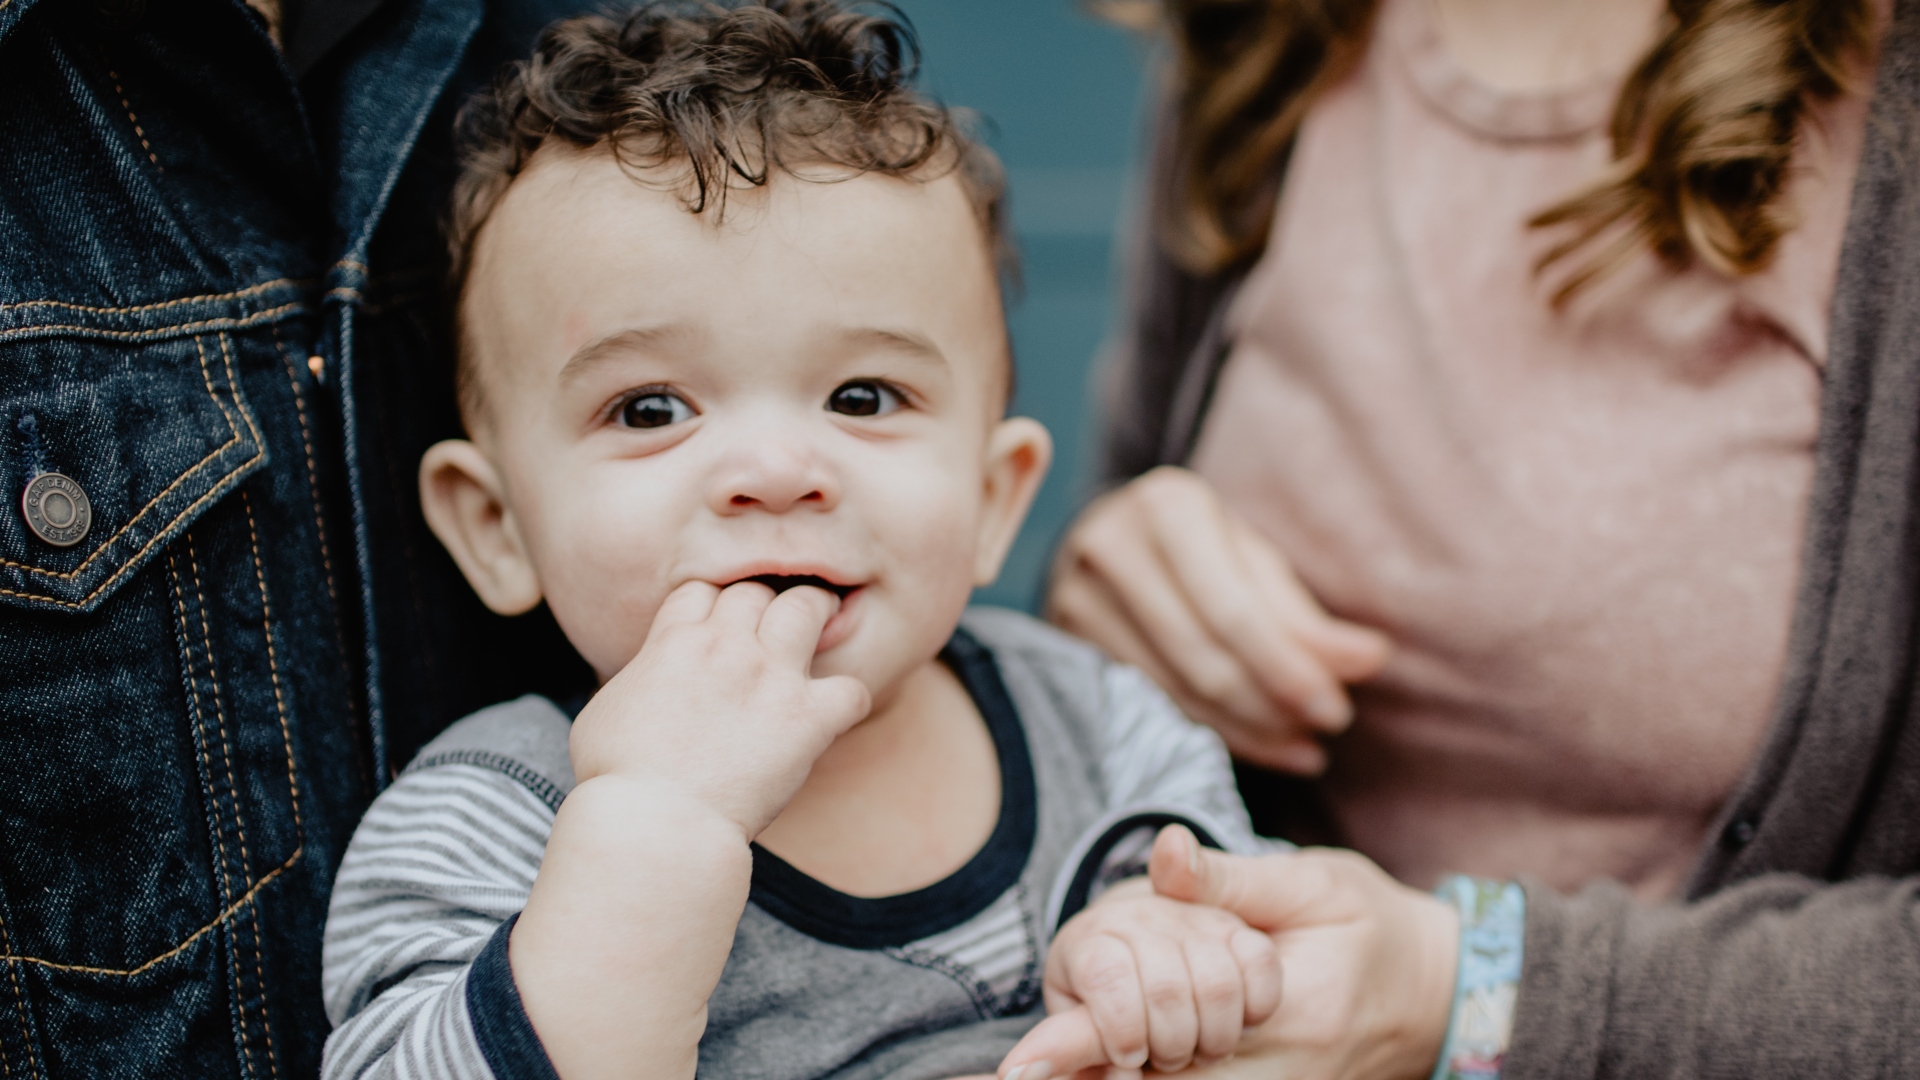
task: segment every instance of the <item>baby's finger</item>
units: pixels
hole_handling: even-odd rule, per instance
[[[671,591],[657,611],[649,632],[649,641],[671,626],[703,622],[711,613],[720,590],[710,583],[699,580],[689,580]]]
[[[871,708],[871,695],[864,683],[851,676],[840,675],[810,681],[807,689],[818,716],[825,726],[827,735],[836,738],[866,717]]]
[[[765,584],[754,581],[738,581],[722,589],[714,603],[709,621],[720,625],[730,632],[755,632],[765,611],[775,598],[773,590]]]
[[[841,600],[832,593],[813,586],[798,586],[787,590],[774,598],[761,615],[757,630],[760,640],[775,656],[804,670],[810,664],[825,626],[839,609]]]
[[[1141,1068],[1148,1060],[1148,1016],[1134,951],[1124,942],[1108,934],[1094,934],[1067,959],[1066,967],[1071,988],[1089,1008],[1109,1063],[1126,1068]]]
[[[1108,1064],[1107,1054],[1089,1009],[1083,1006],[1052,1015],[1030,1030],[1003,1059],[998,1071],[999,1080],[1065,1080],[1084,1070]]]
[[[1145,1000],[1148,1023],[1149,1056],[1154,1068],[1161,1072],[1176,1072],[1191,1063],[1198,1042],[1199,1024],[1193,981],[1182,948],[1170,939],[1155,935],[1143,935],[1130,942],[1140,973],[1140,988]]]
[[[1243,983],[1245,1026],[1257,1026],[1264,1023],[1277,1011],[1282,999],[1283,975],[1278,950],[1269,936],[1251,928],[1235,930],[1227,941],[1227,949],[1237,963]]]
[[[1187,941],[1182,948],[1192,982],[1192,994],[1197,1013],[1198,1029],[1195,1054],[1202,1059],[1219,1059],[1230,1055],[1237,1047],[1245,1022],[1245,986],[1240,966],[1224,941],[1212,937]]]

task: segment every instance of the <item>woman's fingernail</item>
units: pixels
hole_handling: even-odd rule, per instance
[[[1313,696],[1306,702],[1306,710],[1310,719],[1322,726],[1332,728],[1345,726],[1350,718],[1350,709],[1344,698],[1334,692],[1323,692]]]
[[[1044,1060],[1029,1063],[1015,1068],[1006,1076],[1004,1080],[1049,1080],[1052,1074],[1052,1067],[1050,1062]]]
[[[1199,844],[1196,838],[1190,836],[1184,842],[1187,848],[1187,862],[1191,874],[1197,879],[1202,875],[1202,858]]]

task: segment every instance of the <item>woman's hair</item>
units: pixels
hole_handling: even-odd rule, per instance
[[[1565,226],[1569,235],[1542,258],[1542,269],[1583,251],[1590,255],[1567,274],[1559,291],[1562,300],[1646,246],[1674,267],[1698,260],[1729,275],[1761,270],[1794,222],[1782,202],[1795,136],[1811,102],[1845,91],[1853,62],[1873,45],[1874,0],[1671,0],[1659,41],[1627,78],[1611,120],[1614,165],[1598,181],[1535,217],[1535,227]],[[1266,245],[1285,156],[1305,114],[1321,91],[1347,73],[1365,48],[1378,0],[1165,0],[1153,17],[1170,27],[1176,50],[1173,172],[1164,178],[1166,199],[1156,210],[1162,244],[1190,272],[1212,274],[1252,261]],[[1093,0],[1123,21],[1139,22],[1152,0]]]
[[[766,185],[775,173],[827,167],[829,177],[876,173],[907,178],[956,173],[987,235],[997,267],[1011,274],[1013,254],[1006,232],[1003,170],[991,152],[968,134],[956,113],[920,95],[913,87],[920,53],[911,26],[889,3],[869,15],[830,0],[755,0],[727,3],[675,0],[646,4],[619,16],[580,16],[555,23],[541,34],[531,60],[514,64],[461,110],[455,134],[460,166],[446,226],[456,298],[470,264],[474,239],[513,180],[548,145],[609,152],[628,171],[681,166],[679,193],[690,212],[723,211],[730,188]]]

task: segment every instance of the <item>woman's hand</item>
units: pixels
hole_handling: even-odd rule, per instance
[[[1047,611],[1050,620],[1150,674],[1192,718],[1217,729],[1235,755],[1281,771],[1310,775],[1323,771],[1327,757],[1317,737],[1338,733],[1351,722],[1352,708],[1343,685],[1375,675],[1387,659],[1390,643],[1379,632],[1333,618],[1307,593],[1280,552],[1224,506],[1206,481],[1186,469],[1162,466],[1091,503],[1066,538],[1057,557]]]
[[[1193,1080],[1426,1080],[1439,1058],[1450,1013],[1458,958],[1458,917],[1454,909],[1429,895],[1400,885],[1369,861],[1353,852],[1317,849],[1251,858],[1204,850],[1185,829],[1168,828],[1157,838],[1150,871],[1156,892],[1175,899],[1219,906],[1273,936],[1282,964],[1282,1004],[1271,1020],[1246,1034],[1234,1059],[1182,1073]]]

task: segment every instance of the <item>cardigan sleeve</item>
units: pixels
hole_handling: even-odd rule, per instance
[[[1525,957],[1504,1080],[1722,1076],[1753,1080],[1795,1077],[1920,1075],[1920,922],[1920,879],[1867,878],[1834,884],[1778,873],[1737,884],[1698,902],[1653,907],[1640,905],[1619,885],[1600,883],[1570,898],[1528,881]]]

